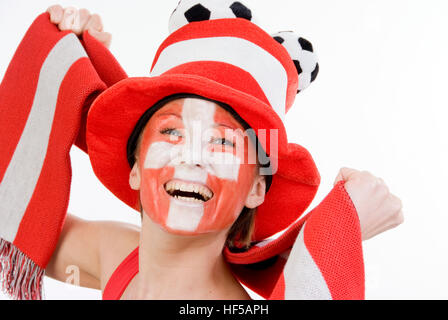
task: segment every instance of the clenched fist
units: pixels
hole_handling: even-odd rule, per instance
[[[370,173],[366,171],[360,171],[348,168],[341,168],[335,180],[335,185],[338,181],[345,180],[344,186],[352,201],[357,211],[361,226],[362,240],[366,240],[371,238],[378,234],[402,224],[404,220],[401,199],[390,193],[387,186],[382,179],[374,176]]]
[[[111,34],[103,31],[103,26],[100,15],[92,14],[86,9],[77,9],[73,7],[62,8],[60,5],[55,5],[48,8],[47,11],[50,15],[51,22],[57,25],[60,30],[72,30],[76,35],[80,36],[83,32],[87,31],[95,38],[102,43],[108,48],[110,47],[111,39],[112,38]]]

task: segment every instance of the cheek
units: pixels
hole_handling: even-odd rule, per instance
[[[214,155],[212,160],[224,161],[223,156],[235,156],[244,160],[237,164],[211,165],[212,169],[208,173],[207,183],[215,188],[217,198],[210,203],[204,205],[202,217],[197,225],[196,231],[185,232],[185,234],[195,234],[223,230],[231,226],[237,218],[243,207],[254,178],[255,165],[247,164],[247,148],[241,148],[234,150],[228,147],[224,149],[216,150],[208,150]],[[172,219],[168,217],[170,213],[170,198],[166,193],[163,187],[164,183],[174,178],[176,168],[167,166],[169,158],[165,157],[175,145],[169,144],[165,141],[157,141],[157,136],[149,131],[143,135],[139,154],[141,171],[141,183],[140,196],[144,212],[155,222],[166,227],[171,231],[179,233],[180,230],[168,228]],[[190,218],[191,212],[181,212]]]
[[[157,169],[153,170],[143,169],[142,172],[142,176],[141,187],[140,191],[142,203],[148,205],[149,203],[154,201],[153,197],[157,192],[157,185],[158,177],[160,174],[161,169]]]
[[[150,134],[145,134],[143,137],[139,154],[139,166],[141,168],[142,183],[143,187],[150,191],[158,185],[154,183],[156,182],[164,181],[163,178],[172,175],[173,171],[173,167],[167,167],[171,159],[171,153],[175,145],[162,141],[157,140]]]
[[[140,192],[140,199],[145,212],[153,221],[162,225],[166,224],[170,204],[169,201],[169,197],[166,193],[163,186],[163,181],[172,179],[174,172],[174,168],[170,167],[160,169],[145,169],[142,173],[142,180]]]
[[[204,215],[198,228],[198,232],[213,231],[222,230],[231,226],[235,222],[244,206],[247,195],[249,193],[254,177],[254,165],[242,164],[239,168],[238,178],[234,180],[221,179],[209,176],[209,180],[215,179],[214,184],[217,186],[218,196],[213,206],[205,206]],[[212,183],[210,180],[208,183]]]
[[[163,187],[163,183],[171,179],[174,174],[174,168],[166,166],[169,161],[169,157],[170,145],[165,142],[155,141],[150,131],[144,135],[141,143],[141,147],[139,155],[141,172],[141,178],[140,199],[145,213],[154,221],[162,225],[166,222],[169,206],[168,196]]]

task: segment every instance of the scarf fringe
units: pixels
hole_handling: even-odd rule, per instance
[[[0,286],[5,293],[11,298],[17,300],[42,300],[42,289],[44,270],[36,264],[15,246],[11,243],[1,238],[0,239]]]

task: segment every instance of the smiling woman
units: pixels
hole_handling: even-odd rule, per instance
[[[200,233],[213,231],[223,227],[227,227],[234,222],[229,231],[226,242],[230,249],[246,249],[250,246],[254,224],[255,209],[264,199],[259,195],[269,188],[271,176],[260,175],[258,170],[260,166],[256,154],[261,153],[265,155],[256,137],[248,134],[249,125],[227,105],[191,95],[176,95],[163,99],[147,111],[138,122],[128,142],[128,159],[132,168],[130,181],[134,189],[140,189],[142,176],[141,169],[143,165],[148,178],[153,177],[157,169],[164,165],[175,166],[174,177],[167,182],[158,181],[171,198],[163,197],[151,188],[144,184],[151,194],[140,193],[140,200],[141,213],[145,212],[154,218],[154,212],[161,204],[144,209],[142,203],[152,203],[164,200],[170,201],[168,212],[162,213],[158,220],[164,226],[177,225],[183,233]],[[174,209],[179,202],[174,199],[198,204],[197,208],[200,212],[193,218],[194,206],[190,205],[187,214],[176,215]],[[253,199],[254,194],[246,190],[254,181],[256,186],[250,186],[259,190],[257,199]],[[235,189],[242,198],[234,197]]]
[[[265,178],[257,172],[258,164],[249,160],[249,154],[254,154],[256,144],[242,134],[244,126],[219,104],[193,95],[174,95],[163,99],[150,108],[139,120],[128,142],[128,158],[132,167],[129,180],[131,188],[139,192],[139,203],[142,215],[142,228],[139,249],[142,257],[154,262],[155,257],[149,257],[152,250],[147,248],[149,244],[166,243],[174,243],[183,247],[185,242],[196,243],[205,237],[213,247],[222,248],[228,243],[234,249],[235,240],[239,240],[238,245],[247,249],[250,245],[254,213],[247,210],[255,208],[264,201],[266,186]],[[221,285],[213,290],[234,298],[247,297],[244,290],[233,278],[222,260],[222,255],[209,259],[217,273],[225,276],[219,281]],[[132,297],[142,288],[135,284],[149,276],[143,273],[144,267],[155,266],[153,262],[145,266],[140,265],[139,274],[135,276],[120,297]],[[114,275],[106,287],[105,296],[110,295],[110,288],[114,286]],[[220,290],[230,290],[225,294]]]
[[[104,299],[251,299],[243,285],[268,299],[364,299],[364,273],[361,241],[400,224],[401,205],[381,180],[365,172],[341,170],[333,189],[315,209],[301,217],[315,196],[321,180],[313,159],[304,147],[288,141],[283,120],[294,103],[295,96],[315,79],[319,69],[311,43],[289,31],[270,35],[254,23],[250,9],[239,1],[204,1],[182,0],[170,18],[170,34],[160,46],[153,61],[150,77],[128,77],[107,49],[100,21],[86,11],[56,6],[36,19],[19,48],[0,88],[0,142],[7,147],[0,157],[0,176],[4,177],[0,186],[0,283],[10,295],[22,299],[40,299],[43,274],[65,281],[67,267],[79,268],[79,285],[102,290]],[[107,221],[85,221],[66,213],[71,177],[69,150],[74,143],[87,152],[95,175],[116,197],[141,214],[141,228]],[[26,92],[17,89],[23,85],[23,74],[30,78]],[[55,74],[60,75],[55,83],[44,76]],[[54,114],[46,112],[53,105]]]

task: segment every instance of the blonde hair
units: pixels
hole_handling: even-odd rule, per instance
[[[227,233],[226,246],[232,251],[236,251],[247,250],[251,246],[253,233],[254,233],[256,208],[251,209],[244,207],[242,211]]]

